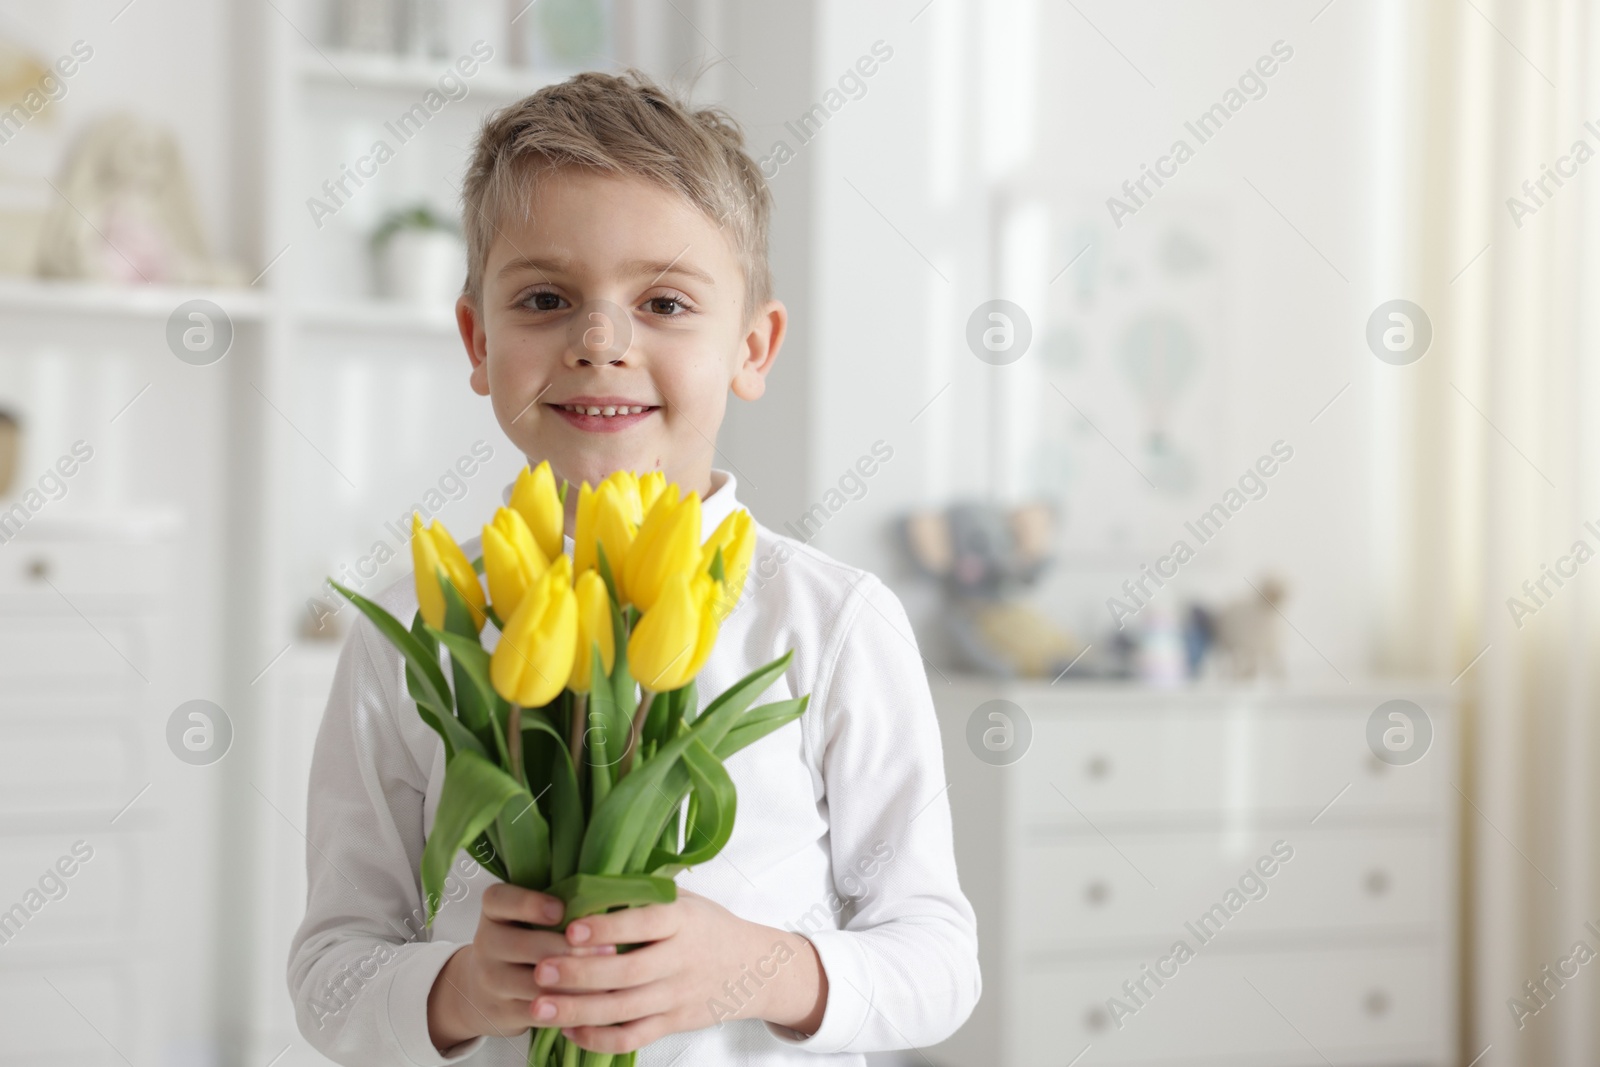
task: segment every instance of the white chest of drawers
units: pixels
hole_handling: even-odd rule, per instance
[[[978,913],[984,988],[977,1010],[959,1033],[927,1054],[935,1063],[1066,1067],[1068,1063],[1281,1067],[1303,1064],[1440,1065],[1456,1060],[1456,717],[1451,695],[1435,687],[1379,684],[1322,689],[1152,689],[935,678],[962,885]],[[1399,766],[1377,758],[1366,737],[1373,710],[1397,698],[1421,707],[1433,732],[1425,756]],[[986,706],[993,699],[1014,704],[1011,723],[990,718]]]
[[[174,864],[160,838],[173,792],[165,787],[171,756],[163,750],[164,708],[156,699],[171,663],[165,637],[175,576],[171,539],[177,519],[165,512],[78,519],[41,516],[0,547],[0,1036],[0,1064],[155,1063],[162,1040],[162,992],[170,986],[174,938],[161,938],[158,925],[187,900],[164,873],[182,870],[191,842],[180,841]]]

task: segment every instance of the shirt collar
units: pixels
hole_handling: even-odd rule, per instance
[[[744,506],[737,500],[737,480],[731,472],[713,467],[710,473],[712,491],[702,502],[702,541],[710,537],[727,515]],[[508,506],[515,483],[514,479],[503,488],[502,503]],[[568,534],[563,540],[570,551],[574,539]]]

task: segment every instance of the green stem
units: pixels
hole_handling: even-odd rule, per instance
[[[652,691],[646,689],[644,695],[637,709],[631,724],[629,745],[619,765],[617,777],[618,781],[630,771],[637,750],[642,742],[642,731],[651,705],[656,694]]]
[[[584,740],[584,727],[587,699],[587,693],[577,693],[573,695],[569,727],[569,750],[579,776],[580,789],[586,762],[583,758]]]
[[[512,703],[509,709],[507,724],[508,729],[507,748],[511,766],[510,771],[519,784],[526,788],[527,783],[522,754],[522,741],[520,721],[522,709],[520,705]]]

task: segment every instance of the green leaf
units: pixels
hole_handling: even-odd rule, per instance
[[[720,545],[715,549],[713,558],[708,568],[709,576],[718,581],[726,581],[725,566],[722,555],[722,549]]]
[[[579,870],[586,873],[621,874],[639,849],[640,838],[654,843],[663,825],[691,785],[689,774],[676,764],[684,751],[696,739],[712,751],[751,702],[783,672],[792,656],[792,651],[747,675],[715,700],[686,733],[665,743],[648,762],[635,766],[593,810],[580,857]],[[676,769],[677,775],[668,788],[668,774]]]
[[[714,751],[718,758],[725,760],[742,749],[800,717],[809,703],[808,694],[800,697],[768,704],[752,709],[743,715],[716,746]]]
[[[509,801],[523,791],[514,779],[483,757],[471,752],[459,752],[448,764],[433,827],[426,841],[421,862],[421,879],[427,911],[427,925],[432,923],[454,856],[486,830]]]
[[[618,713],[610,680],[605,677],[600,656],[591,657],[591,684],[584,725],[584,756],[590,771],[591,809],[602,802],[611,788],[614,766],[626,748],[626,735],[618,732]]]
[[[671,879],[641,874],[630,875],[579,873],[552,885],[547,891],[567,903],[561,929],[576,919],[621,907],[673,902],[677,897],[677,887]]]
[[[554,746],[555,751],[551,762],[548,801],[549,821],[551,829],[551,880],[560,881],[575,873],[584,830],[583,808],[576,775],[570,753],[563,742]]]
[[[502,881],[507,881],[504,865],[500,858],[498,849],[494,847],[486,831],[478,836],[467,850],[474,860],[484,869],[493,874]]]
[[[646,865],[653,875],[672,877],[685,868],[707,862],[719,853],[731,837],[735,823],[737,795],[734,782],[719,759],[696,739],[685,751],[684,764],[694,784],[695,803],[688,826],[686,851],[680,853],[658,850],[651,852]]]
[[[454,704],[436,655],[429,655],[428,650],[390,613],[375,603],[329,579],[329,584],[354,604],[401,653],[410,669],[416,670],[418,683],[431,707],[441,709],[452,708]]]
[[[407,689],[418,709],[419,717],[439,735],[444,745],[447,761],[452,758],[460,740],[456,733],[470,735],[455,719],[453,707],[438,706],[408,660],[404,665]],[[421,613],[414,613],[410,634],[437,664],[438,646],[436,641],[427,631]],[[474,737],[471,744],[463,746],[469,749],[481,748]],[[446,726],[442,720],[449,720],[450,726]]]
[[[791,649],[771,662],[751,672],[717,697],[696,720],[696,725],[721,713],[729,705],[736,705],[741,713],[783,673],[793,656]],[[714,749],[721,737],[732,724],[728,721],[707,744]]]
[[[667,725],[674,715],[674,709],[682,699],[684,686],[677,689],[658,693],[651,702],[641,733],[641,742],[661,742],[667,738]],[[643,751],[634,757],[636,761],[643,759]]]
[[[429,629],[450,651],[455,678],[457,707],[461,720],[488,746],[493,739],[490,724],[495,695],[488,683],[488,655],[482,648],[479,632],[474,624],[470,607],[453,585],[443,574],[441,569],[440,585],[447,605],[444,630]],[[480,676],[475,678],[467,660],[473,668],[481,665]]]
[[[638,698],[635,681],[632,675],[627,655],[627,647],[629,634],[627,617],[613,600],[611,606],[615,655],[610,682],[619,721],[631,730],[631,722],[637,708]],[[628,615],[633,614],[630,607]]]
[[[549,883],[551,870],[551,846],[549,825],[539,809],[533,794],[521,789],[500,811],[494,822],[500,837],[509,883],[526,888],[541,889]]]
[[[476,636],[468,637],[453,632],[437,630],[424,624],[430,635],[447,648],[450,653],[456,682],[456,695],[462,719],[487,748],[493,744],[503,766],[508,766],[509,757],[504,734],[504,725],[509,706],[493,689],[489,673],[490,655],[482,646]]]

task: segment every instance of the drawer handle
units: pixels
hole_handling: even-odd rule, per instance
[[[1369,1016],[1380,1017],[1387,1014],[1390,1007],[1390,998],[1386,991],[1379,989],[1373,989],[1365,996],[1363,1006]]]
[[[1388,872],[1380,868],[1374,868],[1367,873],[1364,882],[1365,888],[1369,895],[1377,897],[1386,894],[1392,883]]]
[[[1091,907],[1098,907],[1104,905],[1110,898],[1110,887],[1102,880],[1095,880],[1087,884],[1085,891],[1085,896]]]
[[[42,556],[30,559],[26,566],[25,572],[32,581],[42,581],[48,577],[50,570],[48,559]]]
[[[1102,755],[1095,755],[1089,759],[1086,768],[1088,776],[1092,779],[1100,780],[1110,776],[1111,766],[1109,759]]]

